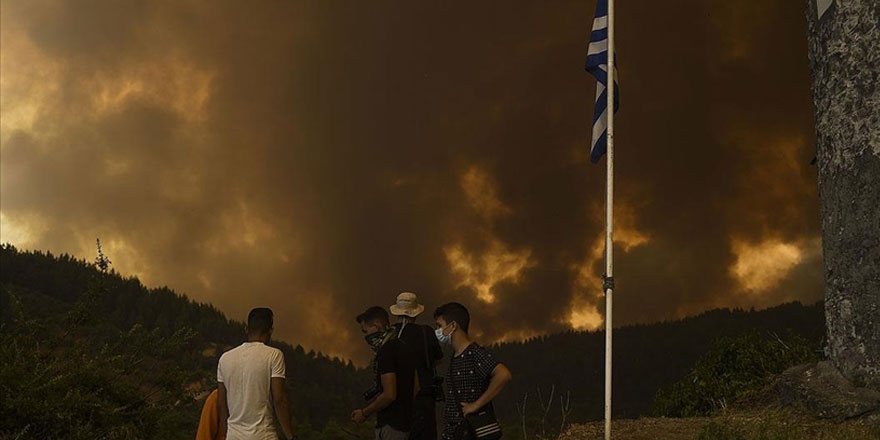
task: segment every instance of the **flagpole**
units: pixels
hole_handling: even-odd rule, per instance
[[[608,12],[607,81],[607,124],[606,191],[606,261],[605,278],[602,283],[606,299],[605,334],[606,338],[605,351],[605,404],[604,408],[605,424],[604,428],[605,440],[611,440],[612,390],[612,324],[613,274],[613,187],[614,155],[613,143],[614,137],[614,89],[615,85],[614,30],[614,0],[608,0]]]

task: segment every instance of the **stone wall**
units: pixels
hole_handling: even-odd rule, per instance
[[[817,159],[825,273],[825,301],[828,338],[826,352],[835,367],[855,384],[880,389],[880,0],[807,0],[808,37],[817,133]]]

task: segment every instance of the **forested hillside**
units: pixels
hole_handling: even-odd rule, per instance
[[[41,252],[24,252],[5,244],[0,250],[0,358],[0,437],[43,438],[193,438],[202,403],[196,398],[213,388],[216,362],[223,350],[242,342],[244,324],[230,320],[210,304],[196,303],[166,287],[148,289],[135,278],[119,276],[109,266]],[[614,417],[634,417],[649,414],[657,392],[681,380],[721,337],[737,337],[752,332],[771,340],[795,334],[817,350],[824,334],[823,306],[794,303],[759,311],[715,310],[678,321],[618,328],[615,332],[614,371]],[[532,436],[544,431],[549,438],[562,423],[601,419],[603,404],[604,332],[569,332],[490,347],[512,370],[515,378],[496,402],[508,437],[520,438],[524,420]],[[370,438],[369,426],[354,427],[348,420],[351,409],[362,404],[360,396],[370,383],[369,373],[349,362],[275,341],[286,357],[290,399],[300,439],[309,440]]]
[[[215,387],[216,362],[223,350],[243,342],[244,324],[228,319],[213,306],[194,302],[166,287],[148,289],[135,278],[128,278],[66,255],[20,251],[6,244],[0,250],[0,309],[2,313],[0,388],[0,437],[24,434],[23,438],[193,438],[202,402],[194,399]],[[276,340],[272,344],[284,351],[289,376],[287,384],[294,416],[301,438],[341,438],[347,435],[338,429],[359,402],[361,392],[369,386],[369,374],[348,361],[330,357]]]
[[[797,303],[790,303],[764,310],[756,311],[718,309],[677,321],[618,328],[614,332],[613,409],[615,418],[632,418],[649,414],[657,391],[683,378],[694,366],[699,357],[708,352],[720,338],[741,336],[754,331],[766,339],[787,338],[795,335],[806,340],[814,350],[819,350],[824,333],[824,316],[822,303],[807,306]],[[546,419],[547,426],[557,426],[563,410],[560,398],[569,403],[568,421],[598,420],[603,417],[604,393],[604,332],[571,332],[545,336],[522,342],[496,345],[492,348],[514,373],[515,379],[504,392],[499,403],[499,409],[510,424],[522,424],[518,409],[525,399],[528,424],[540,425],[552,390],[554,394]]]

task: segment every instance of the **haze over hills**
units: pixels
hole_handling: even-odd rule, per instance
[[[95,265],[64,255],[20,251],[6,244],[0,251],[0,301],[4,336],[25,349],[15,354],[21,362],[5,369],[3,378],[37,374],[26,367],[29,362],[46,362],[58,369],[79,368],[60,359],[71,349],[95,355],[141,331],[154,335],[157,341],[168,341],[184,335],[173,347],[158,351],[147,348],[137,353],[156,368],[176,371],[177,376],[164,382],[150,379],[158,373],[135,368],[123,374],[123,382],[151,383],[152,391],[133,390],[123,399],[136,400],[144,408],[163,404],[162,396],[193,395],[212,388],[217,359],[222,349],[241,343],[244,324],[231,320],[210,304],[196,303],[166,287],[148,289],[135,278],[126,278],[112,272],[101,272]],[[764,310],[715,310],[677,321],[617,328],[615,335],[614,408],[615,417],[634,417],[647,414],[656,391],[682,378],[718,337],[735,336],[754,329],[769,337],[794,332],[819,347],[824,333],[823,306],[791,303]],[[547,400],[552,388],[556,407],[560,396],[570,396],[569,421],[595,420],[602,417],[604,333],[600,332],[570,332],[493,345],[492,350],[512,369],[515,378],[496,404],[512,438],[516,437],[521,411],[534,423],[543,412],[538,399]],[[350,410],[362,404],[360,394],[370,385],[369,373],[346,360],[330,357],[283,342],[273,343],[285,352],[294,418],[305,438],[351,438],[339,426],[354,430],[347,421]],[[174,407],[175,419],[143,427],[144,437],[156,437],[159,424],[176,428],[171,438],[189,438],[196,428],[200,403],[191,399],[179,404],[168,398],[166,410]],[[50,420],[37,417],[39,402],[30,411],[7,405],[11,389],[4,389],[0,433],[18,432],[26,424],[38,427]],[[30,352],[22,341],[41,341],[58,347],[54,353]],[[89,389],[95,399],[121,399],[109,389]],[[86,303],[89,319],[71,321]],[[21,324],[28,320],[40,322],[37,327]],[[107,406],[132,404],[114,401]]]

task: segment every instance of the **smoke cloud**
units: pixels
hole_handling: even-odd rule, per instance
[[[593,329],[602,325],[604,167],[587,161],[594,80],[582,69],[594,4],[579,2],[511,6],[495,2],[372,2],[98,1],[12,0],[3,2],[0,31],[0,236],[16,246],[93,258],[95,237],[100,237],[117,270],[140,277],[148,285],[168,285],[194,299],[214,303],[232,318],[243,319],[252,306],[270,306],[276,311],[278,338],[362,362],[368,354],[352,318],[369,305],[390,305],[399,291],[415,291],[430,310],[454,299],[472,308],[475,332],[483,342],[515,339],[572,328]],[[822,297],[816,170],[808,165],[815,148],[803,5],[780,0],[742,3],[674,0],[618,3],[617,40],[622,106],[616,121],[616,325],[672,319],[719,306],[763,307],[794,299],[810,302]]]

